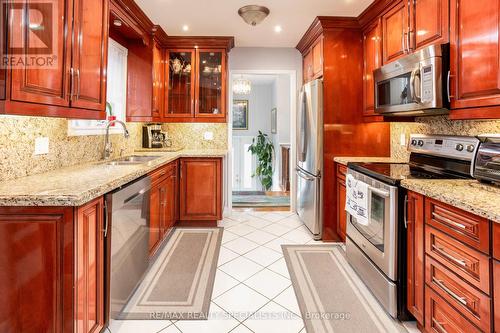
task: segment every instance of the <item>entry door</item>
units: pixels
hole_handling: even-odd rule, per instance
[[[255,171],[256,165],[256,157],[247,150],[252,143],[253,136],[233,136],[233,172],[232,187],[233,191],[259,191],[262,187],[257,177],[252,177],[252,175]]]

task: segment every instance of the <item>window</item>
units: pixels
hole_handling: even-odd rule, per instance
[[[109,39],[108,48],[107,83],[107,107],[106,109],[107,117],[113,116],[118,120],[125,121],[126,117],[127,74],[127,60],[128,50],[114,40]],[[105,134],[105,130],[108,120],[70,120],[68,123],[68,136],[93,135],[101,135]],[[122,133],[122,128],[119,126],[110,128],[110,133]]]

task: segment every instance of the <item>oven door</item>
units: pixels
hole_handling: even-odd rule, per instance
[[[393,281],[397,280],[397,219],[397,205],[398,187],[388,185],[379,181],[351,170],[348,171],[358,180],[365,182],[368,186],[368,198],[369,202],[368,209],[368,224],[358,223],[356,217],[347,213],[347,235],[386,276]]]

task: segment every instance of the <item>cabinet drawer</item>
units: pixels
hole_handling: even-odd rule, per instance
[[[426,259],[426,282],[433,290],[447,301],[463,315],[482,330],[486,332],[490,331],[491,309],[491,298],[479,291],[462,280],[457,276],[438,262],[427,256]]]
[[[481,331],[470,322],[429,287],[426,287],[425,294],[426,301],[425,306],[425,329],[427,333],[480,333]]]
[[[490,278],[489,257],[457,241],[451,237],[431,227],[427,227],[425,233],[426,234],[425,241],[426,253],[439,262],[450,269],[460,277],[490,296]]]
[[[151,182],[152,184],[157,183],[157,182],[162,180],[168,176],[176,173],[177,167],[177,161],[170,163],[155,170],[148,175],[151,177]]]
[[[426,223],[450,235],[464,243],[476,249],[485,253],[489,253],[490,246],[489,237],[489,221],[485,219],[432,199],[426,198]]]
[[[344,165],[337,163],[337,178],[339,178],[343,180],[345,180],[347,171],[347,167]]]
[[[500,260],[500,223],[497,223],[493,222],[493,233],[492,237],[493,241],[493,257],[498,260]]]

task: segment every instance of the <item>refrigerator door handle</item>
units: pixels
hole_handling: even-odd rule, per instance
[[[298,160],[303,163],[306,159],[306,150],[307,144],[306,139],[307,139],[306,135],[307,125],[307,94],[304,89],[301,95],[302,102],[301,100],[300,119],[300,128],[298,141],[299,143],[298,151],[299,155]]]
[[[315,181],[316,179],[315,177],[311,176],[310,176],[306,174],[302,171],[300,169],[296,168],[296,172],[298,176],[308,181]]]

